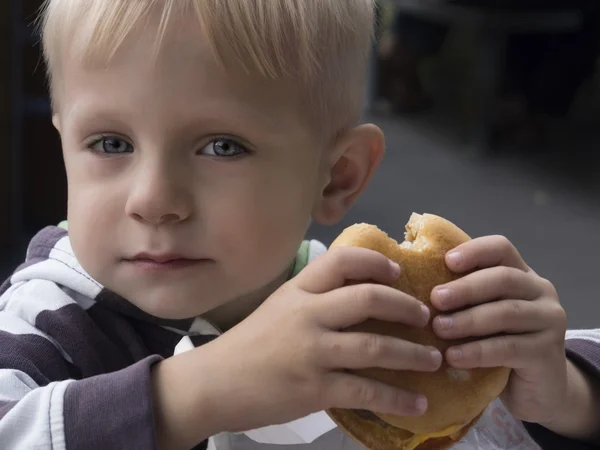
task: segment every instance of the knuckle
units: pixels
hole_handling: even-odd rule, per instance
[[[320,339],[310,336],[300,342],[290,342],[290,346],[293,346],[293,352],[295,360],[301,361],[305,368],[317,366],[327,357],[327,352],[325,351]]]
[[[469,359],[471,359],[473,363],[477,364],[481,364],[483,362],[483,358],[484,352],[483,344],[481,341],[477,341],[471,345],[468,353]]]
[[[542,290],[546,295],[558,298],[558,293],[556,288],[552,282],[547,279],[543,278],[540,277],[540,283]]]
[[[519,274],[516,270],[508,267],[503,266],[497,268],[498,272],[498,281],[501,286],[513,286],[521,281]]]
[[[376,251],[366,248],[354,246],[340,246],[329,250],[326,254],[329,262],[332,266],[344,268],[353,265],[356,261],[364,262],[366,267],[371,267],[380,263],[387,264],[387,258],[382,254]]]
[[[379,393],[377,387],[372,383],[363,382],[359,384],[355,387],[356,398],[357,398],[360,405],[365,409],[371,410],[375,409],[376,404],[379,397]]]
[[[466,330],[472,332],[474,328],[478,322],[476,319],[476,311],[478,310],[472,309],[468,309],[461,314],[457,315],[460,322],[457,324],[457,328]]]
[[[312,389],[309,389],[306,395],[313,395],[319,409],[326,409],[333,406],[340,406],[340,391],[343,391],[346,386],[341,382],[332,376],[325,376],[316,380]]]
[[[324,333],[319,336],[312,339],[307,339],[307,351],[310,355],[314,355],[315,358],[326,361],[330,360],[333,355],[342,353],[343,347],[341,343],[335,339],[331,339],[329,335]]]
[[[453,323],[453,327],[449,330],[443,330],[447,333],[455,333],[460,330],[461,335],[471,335],[477,332],[475,328],[479,322],[476,320],[474,309],[468,309],[461,312],[455,314],[451,316]]]
[[[559,357],[562,355],[563,359],[566,349],[566,341],[564,337],[564,332],[561,336],[555,335],[548,345],[549,350],[548,355],[543,355],[547,358],[550,358],[552,354]]]
[[[286,305],[289,309],[288,310],[304,324],[314,322],[314,318],[318,316],[319,312],[318,306],[317,297],[311,294],[307,295],[295,295],[291,292],[286,292],[285,297],[281,296],[280,298],[286,298]]]
[[[522,347],[517,339],[504,338],[502,341],[503,352],[506,359],[509,360],[516,356],[520,355]]]
[[[506,236],[502,235],[495,235],[493,237],[495,245],[499,247],[501,249],[505,251],[511,251],[515,249],[512,243]]]
[[[503,312],[503,317],[502,319],[510,323],[515,321],[521,318],[523,313],[523,304],[519,301],[506,301],[506,307]]]
[[[377,301],[377,297],[373,287],[365,284],[357,285],[354,290],[357,303],[361,309],[365,312],[369,312],[373,310]]]
[[[361,341],[361,352],[367,359],[372,361],[380,358],[385,351],[384,348],[383,340],[380,336],[373,334],[367,334]]]
[[[465,303],[470,304],[474,303],[477,300],[479,289],[480,288],[467,277],[452,281],[448,286],[451,292],[451,303],[453,307],[457,306],[456,303],[460,302],[461,305]]]
[[[502,254],[506,256],[510,256],[514,258],[522,258],[519,252],[512,242],[505,236],[501,235],[497,235],[495,241],[497,246],[500,250]]]
[[[327,261],[334,267],[338,267],[342,266],[343,268],[345,262],[348,249],[344,247],[339,247],[328,250],[324,256],[323,254],[323,259],[327,258]]]
[[[567,322],[568,318],[565,310],[559,303],[554,303],[548,310],[548,314],[552,324],[559,328],[561,332],[565,331],[567,327]]]
[[[455,282],[452,286],[452,297],[458,299],[462,299],[470,303],[473,301],[476,296],[476,289],[471,282],[470,284],[466,279],[460,279]]]
[[[306,393],[307,398],[313,398],[317,409],[322,410],[326,409],[338,404],[339,400],[337,397],[332,381],[328,380],[318,380],[315,384],[314,388]]]

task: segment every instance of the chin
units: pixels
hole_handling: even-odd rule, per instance
[[[228,302],[231,297],[228,292],[219,291],[212,289],[206,289],[205,283],[185,286],[170,284],[164,284],[152,285],[146,284],[137,288],[130,285],[121,295],[130,302],[146,313],[158,318],[172,320],[183,320],[197,317]]]
[[[200,303],[201,299],[196,296],[191,295],[187,296],[174,295],[166,291],[165,295],[160,295],[157,291],[149,295],[139,295],[124,297],[129,301],[147,314],[157,318],[171,320],[182,320],[194,318],[204,313],[212,308],[212,305],[203,305]]]

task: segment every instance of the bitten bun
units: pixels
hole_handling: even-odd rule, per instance
[[[359,375],[384,382],[393,386],[426,395],[429,405],[427,412],[419,417],[402,417],[358,411],[334,409],[327,411],[331,418],[348,434],[371,450],[439,450],[449,448],[463,437],[490,403],[498,397],[507,384],[510,370],[506,368],[494,368],[463,370],[453,368],[443,362],[439,370],[432,373],[426,372],[394,371],[376,368],[354,371]],[[345,229],[330,247],[354,246],[371,249],[379,252],[402,265],[402,274],[393,287],[417,298],[432,310],[432,319],[439,314],[430,301],[431,292],[435,287],[460,278],[448,269],[445,262],[446,253],[471,239],[454,224],[438,216],[413,214],[406,227],[405,241],[400,244],[375,226],[366,224],[357,224]],[[349,330],[387,335],[437,348],[444,354],[450,346],[469,341],[463,340],[450,342],[438,338],[434,333],[430,322],[425,328],[413,328],[396,323],[370,320]]]

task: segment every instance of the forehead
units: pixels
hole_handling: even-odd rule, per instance
[[[158,51],[155,50],[157,28],[151,24],[137,30],[128,37],[108,61],[81,58],[74,55],[66,55],[59,70],[60,79],[56,79],[55,91],[59,108],[81,112],[97,106],[101,109],[112,106],[133,111],[156,109],[155,116],[183,117],[211,113],[236,117],[246,117],[272,127],[280,127],[285,123],[287,127],[304,125],[301,97],[290,80],[282,79],[275,80],[257,73],[252,73],[233,64],[225,65],[217,58],[193,19],[182,19],[176,25],[166,29]]]
[[[209,42],[197,19],[191,15],[178,17],[167,22],[163,28],[162,19],[157,9],[154,14],[150,14],[147,21],[137,23],[122,39],[105,36],[99,37],[98,42],[90,42],[83,26],[73,26],[68,38],[63,41],[60,60],[62,66],[54,68],[59,74],[65,69],[72,71],[83,70],[100,73],[114,71],[123,71],[135,66],[141,73],[159,76],[168,73],[171,77],[188,73],[191,78],[202,72],[212,72],[216,78],[224,78],[233,85],[241,88],[252,86],[266,88],[272,88],[285,84],[283,79],[276,80],[247,69],[234,61],[223,61],[213,43]],[[78,43],[88,43],[84,47]]]

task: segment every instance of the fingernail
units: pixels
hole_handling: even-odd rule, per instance
[[[436,295],[437,295],[440,306],[444,307],[448,305],[451,299],[452,295],[451,291],[447,288],[443,288],[436,291]]]
[[[421,305],[422,316],[423,316],[425,321],[428,322],[431,314],[430,310],[427,306],[423,305]]]
[[[430,351],[430,357],[433,363],[437,366],[441,365],[442,360],[442,356],[439,350],[431,346]]]
[[[448,354],[450,359],[457,361],[463,358],[463,354],[462,350],[458,349],[450,349]]]
[[[418,414],[421,414],[425,413],[428,407],[428,402],[426,397],[422,396],[418,396],[415,402],[415,409]]]
[[[462,253],[458,252],[452,252],[448,254],[448,258],[454,265],[458,266],[462,263],[463,259],[463,257]]]
[[[452,327],[453,323],[453,318],[449,317],[444,316],[444,317],[439,316],[437,319],[439,326],[440,330],[448,330]]]
[[[391,260],[390,261],[390,268],[391,266],[393,276],[397,278],[400,274],[401,273],[401,269],[399,264]]]

